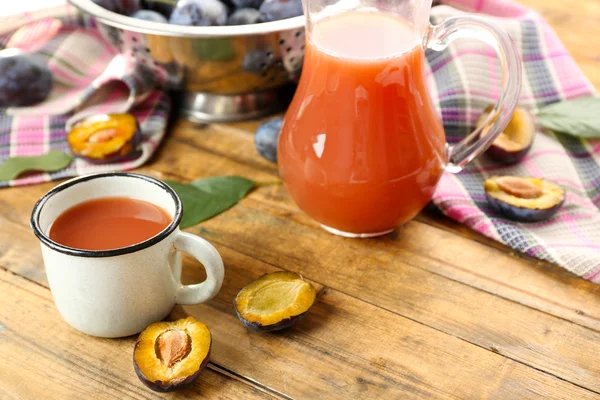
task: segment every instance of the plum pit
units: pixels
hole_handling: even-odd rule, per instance
[[[178,330],[169,330],[161,334],[160,334],[156,341],[156,353],[158,358],[169,367],[171,367],[176,363],[180,361],[190,353],[191,349],[191,342],[186,332]]]

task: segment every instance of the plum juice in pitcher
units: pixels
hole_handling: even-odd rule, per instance
[[[465,15],[449,17],[437,25],[430,25],[431,0],[303,0],[306,23],[306,48],[302,74],[293,100],[285,116],[278,145],[278,160],[280,175],[291,197],[298,207],[332,233],[349,237],[370,237],[385,234],[416,216],[431,199],[443,172],[456,173],[486,149],[508,124],[517,103],[521,84],[521,68],[516,46],[505,32],[483,17]],[[447,145],[440,117],[431,99],[425,71],[425,50],[442,51],[455,39],[468,37],[491,46],[499,57],[502,74],[496,103],[484,123],[458,143]]]
[[[443,126],[427,92],[421,38],[409,23],[398,17],[380,13],[356,11],[326,18],[316,23],[307,41],[303,74],[295,97],[286,116],[284,132],[294,130],[293,134],[283,134],[280,143],[280,172],[293,199],[309,215],[327,227],[350,233],[380,233],[411,219],[427,204],[442,173],[445,162],[445,144]]]

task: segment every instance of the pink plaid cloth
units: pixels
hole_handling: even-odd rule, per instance
[[[445,172],[432,201],[447,216],[489,237],[526,254],[555,263],[586,279],[600,283],[600,140],[582,140],[565,135],[538,132],[532,150],[519,164],[508,167],[494,162],[484,155],[470,165],[457,176]],[[446,0],[432,11],[432,20],[436,22],[450,16],[470,12],[485,14],[509,33],[517,45],[523,64],[523,87],[519,104],[535,112],[541,106],[560,101],[595,94],[594,88],[575,63],[550,27],[536,12],[507,0]],[[472,129],[482,110],[498,98],[500,72],[497,58],[492,49],[475,41],[463,40],[453,44],[448,50],[441,53],[427,52],[431,83],[440,106],[448,141],[455,142]],[[564,187],[567,195],[565,205],[551,220],[535,223],[521,223],[510,221],[490,208],[485,198],[484,180],[493,175],[535,176],[551,179]]]
[[[138,149],[129,159],[116,163],[93,164],[81,159],[76,158],[68,168],[52,173],[34,173],[9,181],[0,182],[0,187],[32,184],[92,173],[137,168],[148,160],[164,136],[170,108],[170,98],[155,85],[156,80],[150,78],[153,73],[130,56],[122,55],[105,41],[96,29],[84,26],[84,22],[71,7],[66,5],[3,20],[0,26],[0,48],[17,48],[43,58],[53,73],[54,87],[48,99],[36,106],[0,110],[0,163],[8,157],[40,155],[55,149],[70,152],[66,137],[69,126],[86,115],[129,112],[137,118],[142,132],[142,140]]]

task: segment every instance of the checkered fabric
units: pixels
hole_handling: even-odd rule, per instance
[[[50,150],[70,151],[66,138],[69,125],[87,115],[129,112],[137,118],[142,134],[141,146],[128,159],[115,163],[96,164],[77,158],[65,169],[51,173],[34,173],[9,181],[0,182],[0,187],[32,184],[92,173],[108,171],[133,169],[142,165],[148,160],[164,136],[170,108],[170,99],[166,93],[155,86],[146,69],[130,56],[122,55],[102,38],[98,30],[77,14],[72,7],[65,5],[59,7],[22,15],[3,21],[0,25],[0,48],[16,48],[42,58],[53,72],[54,86],[48,99],[36,106],[0,110],[0,163],[10,156],[29,156],[43,154]]]
[[[489,237],[528,255],[555,263],[588,280],[600,283],[600,140],[579,140],[568,135],[537,132],[532,149],[519,164],[507,167],[482,156],[457,175],[445,172],[432,201],[447,216]],[[556,35],[539,14],[522,6],[507,0],[446,0],[432,10],[432,22],[438,22],[449,16],[460,15],[466,12],[484,14],[507,31],[515,42],[523,62],[523,85],[519,105],[534,112],[544,105],[595,93],[593,86],[583,74]],[[475,41],[465,39],[456,42],[443,52],[427,51],[432,92],[440,106],[448,142],[455,142],[472,130],[482,110],[498,99],[500,70],[496,55],[492,49]],[[509,220],[493,211],[485,199],[484,180],[493,175],[535,176],[551,179],[566,189],[566,202],[560,211],[550,220],[534,223],[520,223]]]

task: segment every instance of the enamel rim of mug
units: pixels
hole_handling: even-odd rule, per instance
[[[53,250],[69,255],[83,257],[97,258],[100,257],[112,257],[132,253],[147,248],[159,242],[168,236],[178,227],[182,217],[182,204],[180,199],[171,187],[165,183],[155,178],[148,176],[135,173],[123,172],[109,172],[89,175],[78,178],[72,179],[55,187],[42,196],[34,206],[30,223],[34,233],[40,241]],[[54,195],[79,183],[100,178],[106,178],[108,177],[124,177],[144,180],[155,185],[169,193],[175,203],[175,213],[172,221],[168,226],[156,235],[142,242],[125,247],[108,250],[87,250],[74,248],[62,245],[50,239],[42,230],[40,226],[39,220],[41,212],[46,202]]]

